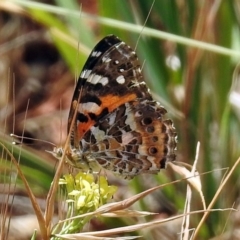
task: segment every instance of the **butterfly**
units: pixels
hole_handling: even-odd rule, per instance
[[[164,120],[164,116],[167,112],[166,109],[153,99],[150,92],[142,78],[140,63],[136,54],[131,47],[114,35],[109,35],[104,38],[94,47],[87,60],[78,79],[76,87],[72,99],[68,121],[68,132],[70,135],[70,140],[66,154],[67,161],[73,166],[84,171],[97,170],[104,168],[113,172],[127,179],[131,179],[137,175],[144,173],[157,174],[161,168],[165,168],[167,162],[175,160],[176,156],[175,152],[176,148],[176,132],[171,120]],[[63,148],[57,148],[53,151],[58,158],[62,156],[63,152]]]

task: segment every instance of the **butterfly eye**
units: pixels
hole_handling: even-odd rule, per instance
[[[49,151],[53,156],[59,159],[62,157],[63,153],[63,149],[61,148],[59,148],[55,147],[53,151]]]

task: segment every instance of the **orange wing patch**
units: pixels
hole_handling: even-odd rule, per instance
[[[136,95],[135,93],[130,93],[132,94],[127,94],[123,96],[109,95],[100,98],[100,99],[102,103],[101,106],[99,106],[98,110],[93,113],[97,116],[99,116],[102,112],[103,110],[107,108],[109,113],[116,109],[123,104],[135,100],[137,96]],[[78,127],[78,139],[80,140],[89,129],[94,125],[95,125],[96,121],[91,119],[87,110],[86,109],[83,113],[88,119],[88,121],[87,122],[83,122],[79,124],[78,123],[77,129]]]
[[[136,95],[135,93],[130,93],[132,94],[127,94],[123,96],[110,95],[104,96],[106,97],[101,97],[100,99],[102,102],[102,106],[101,112],[103,108],[108,108],[108,111],[111,112],[116,109],[121,105],[131,101],[135,100],[137,96]]]

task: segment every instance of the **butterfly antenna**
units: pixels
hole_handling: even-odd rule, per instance
[[[155,3],[155,0],[153,0],[152,4],[151,5],[150,9],[147,16],[145,20],[141,31],[139,35],[135,46],[134,51],[136,51],[137,47],[139,42],[144,29],[148,20],[150,16],[150,14],[152,10]]]
[[[56,147],[56,145],[48,141],[44,140],[38,139],[28,137],[20,136],[12,133],[11,132],[10,137],[13,137],[21,140],[19,141],[21,142],[17,142],[13,141],[12,144],[15,145],[20,145],[22,144],[24,139],[29,140],[41,142],[46,143],[52,146]]]

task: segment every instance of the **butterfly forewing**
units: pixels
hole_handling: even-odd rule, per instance
[[[138,59],[135,53],[132,49],[118,38],[112,35],[100,41],[91,53],[79,77],[75,91],[73,96],[72,105],[69,116],[68,130],[70,128],[76,105],[78,108],[78,112],[76,120],[76,124],[79,126],[77,135],[80,140],[85,133],[85,132],[101,118],[126,102],[134,100],[137,98],[144,98],[151,99],[151,95],[149,93],[145,84],[142,80],[142,76]]]

